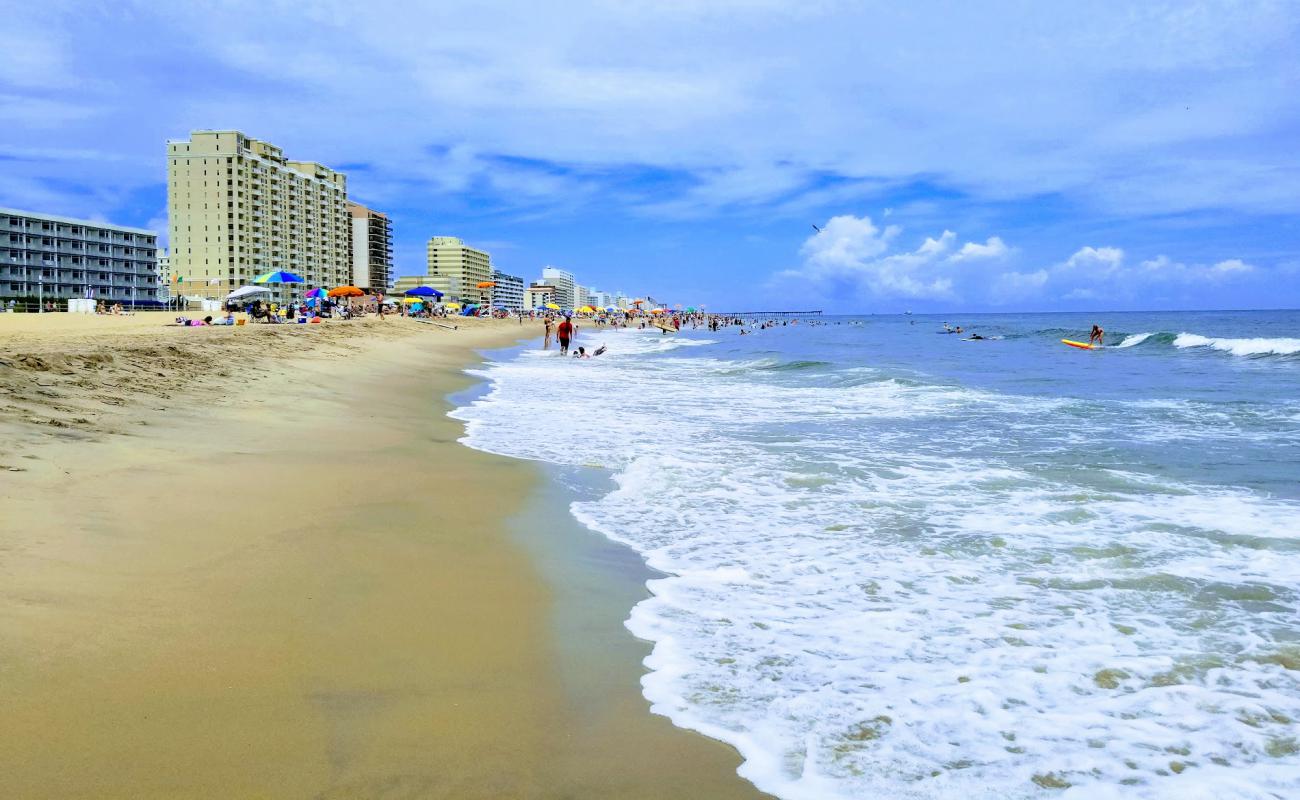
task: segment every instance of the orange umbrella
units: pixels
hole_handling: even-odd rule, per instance
[[[364,291],[357,287],[349,285],[347,286],[342,286],[329,290],[328,297],[360,297],[365,295]]]
[[[477,285],[477,288],[490,288],[495,287],[496,283],[492,281],[487,281],[483,282],[479,282]]]

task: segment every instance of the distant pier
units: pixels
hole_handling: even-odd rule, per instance
[[[756,317],[779,318],[799,317],[808,316],[818,316],[824,313],[820,310],[808,310],[806,311],[742,311],[738,312],[726,311],[715,311],[707,312],[713,315],[732,317]]]

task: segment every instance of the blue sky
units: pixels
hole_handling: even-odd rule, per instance
[[[46,0],[7,8],[0,32],[0,205],[165,228],[164,141],[201,128],[235,128],[280,145],[291,158],[320,161],[348,171],[351,196],[394,217],[398,272],[423,272],[424,242],[431,235],[457,235],[491,251],[498,266],[532,280],[549,262],[600,288],[722,308],[814,307],[842,311],[1297,307],[1300,303],[1300,8],[1288,2],[1086,3],[913,3],[635,0],[555,4],[492,2],[422,4],[370,2],[75,3]]]

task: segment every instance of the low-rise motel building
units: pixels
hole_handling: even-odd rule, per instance
[[[287,159],[279,147],[233,130],[192,131],[189,139],[167,142],[167,158],[170,266],[174,279],[172,292],[195,296],[219,298],[266,272],[285,271],[300,275],[305,282],[282,287],[281,298],[296,297],[309,288],[342,286],[352,280],[351,215],[347,207],[347,176],[316,162]]]
[[[347,205],[351,218],[350,240],[351,262],[351,284],[370,292],[388,292],[392,282],[393,263],[392,234],[391,223],[387,215],[348,200]]]
[[[157,234],[151,230],[0,207],[0,300],[29,305],[66,301],[73,298],[86,298],[133,307],[160,305],[160,297]]]

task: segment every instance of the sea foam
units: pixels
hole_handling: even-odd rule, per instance
[[[1300,652],[1296,504],[1234,488],[1198,486],[1139,471],[1085,470],[1065,475],[1036,461],[988,455],[1030,449],[1069,452],[1079,432],[1050,424],[1061,402],[908,380],[856,366],[849,384],[821,375],[822,385],[802,382],[817,366],[742,370],[686,339],[624,332],[608,335],[610,354],[590,361],[560,360],[536,350],[476,371],[491,382],[486,396],[452,414],[467,422],[466,444],[493,452],[566,464],[603,463],[615,479],[612,491],[572,503],[582,523],[635,549],[666,576],[648,582],[652,595],[632,610],[627,627],[653,644],[642,686],[654,709],[681,725],[734,744],[746,760],[739,771],[761,788],[784,798],[1277,798],[1299,786]],[[1170,403],[1162,410],[1170,427],[1200,411],[1195,404]],[[581,408],[557,402],[577,384],[584,388]],[[1104,417],[1128,424],[1119,406]],[[1232,436],[1235,420],[1225,420],[1220,435]]]

